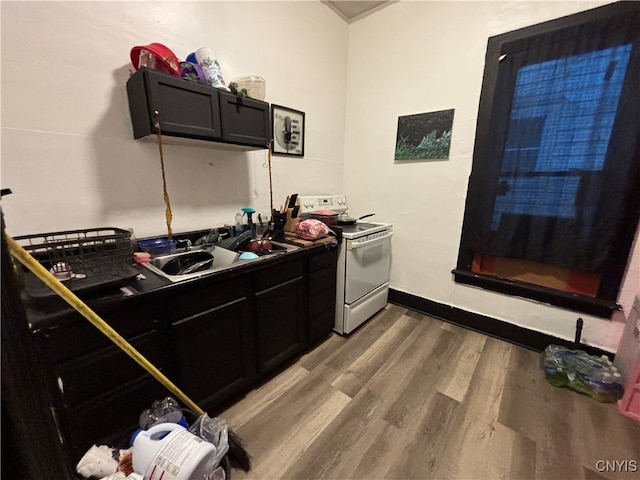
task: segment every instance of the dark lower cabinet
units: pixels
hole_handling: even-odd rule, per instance
[[[90,446],[95,443],[123,447],[128,446],[130,436],[138,427],[139,416],[142,411],[150,406],[153,401],[167,395],[166,390],[154,379],[148,375],[144,375],[111,390],[106,394],[78,405],[64,405],[55,410],[64,440],[69,443],[71,464],[75,465]]]
[[[304,351],[309,345],[329,335],[333,326],[335,305],[335,276],[337,249],[322,248],[291,255],[284,260],[235,274],[222,280],[211,277],[169,287],[159,291],[113,302],[107,307],[93,310],[157,367],[192,400],[210,414],[216,414],[216,409]],[[40,371],[49,397],[47,408],[55,422],[69,469],[73,471],[80,458],[94,443],[115,446],[126,446],[130,435],[137,427],[140,413],[158,399],[171,393],[80,315],[70,313],[51,328],[41,328],[32,333]]]
[[[166,325],[163,334],[167,341],[167,355],[171,364],[167,369],[171,374],[171,378],[178,387],[203,409],[214,408],[247,386],[255,377],[255,366],[254,331],[252,322],[250,276],[245,274],[219,281],[214,278],[204,278],[164,298]]]
[[[338,249],[332,248],[327,250],[321,250],[317,253],[310,255],[307,262],[307,276],[306,274],[308,298],[308,336],[310,344],[314,344],[326,337],[332,332],[335,324],[336,290],[337,261]]]
[[[66,403],[70,405],[79,405],[129,382],[136,383],[146,374],[143,369],[136,364],[117,347],[112,345],[56,365],[58,384]],[[157,338],[157,332],[153,330],[129,341],[132,346],[153,364],[161,365],[161,358]]]
[[[255,297],[256,305],[256,325],[258,368],[260,372],[266,372],[278,366],[298,353],[304,348],[304,324],[301,320],[304,316],[303,305],[303,278],[299,276],[277,286],[256,293]]]
[[[181,389],[194,401],[203,408],[209,405],[216,405],[245,388],[255,376],[254,355],[250,347],[251,327],[247,298],[242,298],[201,313],[172,323],[171,328],[176,347],[174,362],[177,369],[177,379]]]
[[[101,440],[113,444],[125,442],[136,427],[140,413],[155,399],[164,394],[164,388],[148,374],[144,369],[80,315],[74,313],[62,318],[59,327],[49,331],[40,331],[34,334],[34,340],[41,359],[41,365],[49,391],[51,412],[57,425],[63,448],[74,465],[94,442]],[[132,345],[162,371],[164,367],[157,327],[158,317],[152,305],[145,303],[123,305],[107,310],[97,309],[96,313]]]

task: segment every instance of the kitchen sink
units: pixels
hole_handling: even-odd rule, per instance
[[[149,263],[142,264],[149,270],[174,282],[178,282],[200,277],[252,262],[265,260],[274,256],[288,253],[300,249],[296,246],[272,241],[273,249],[268,252],[259,253],[258,258],[245,259],[241,258],[242,250],[235,252],[219,246],[205,247],[196,247],[186,251],[153,257]]]
[[[174,282],[182,281],[198,277],[232,267],[238,260],[240,254],[223,248],[214,246],[215,247],[197,249],[153,257],[149,263],[144,264],[144,266],[155,273],[164,277]]]

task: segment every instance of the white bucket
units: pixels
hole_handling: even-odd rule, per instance
[[[180,425],[172,423],[163,423],[154,426],[146,431],[141,431],[134,440],[133,447],[133,468],[136,473],[143,474],[145,480],[201,480],[213,478],[213,473],[216,468],[215,453],[215,447],[210,443],[192,434]]]

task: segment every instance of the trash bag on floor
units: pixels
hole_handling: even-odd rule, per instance
[[[623,395],[623,388],[621,375],[611,361],[605,356],[599,357],[588,354],[581,350],[573,350],[559,345],[549,345],[542,354],[542,367],[547,381],[555,386],[568,388],[590,396],[600,402],[609,402],[614,403]]]

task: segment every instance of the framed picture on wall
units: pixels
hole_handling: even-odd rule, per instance
[[[395,156],[395,161],[436,160],[449,160],[450,145],[454,113],[454,109],[445,110],[397,117],[398,123]]]
[[[275,155],[282,155],[304,157],[304,145],[305,113],[300,111],[273,104],[271,106],[272,134],[272,153]]]

